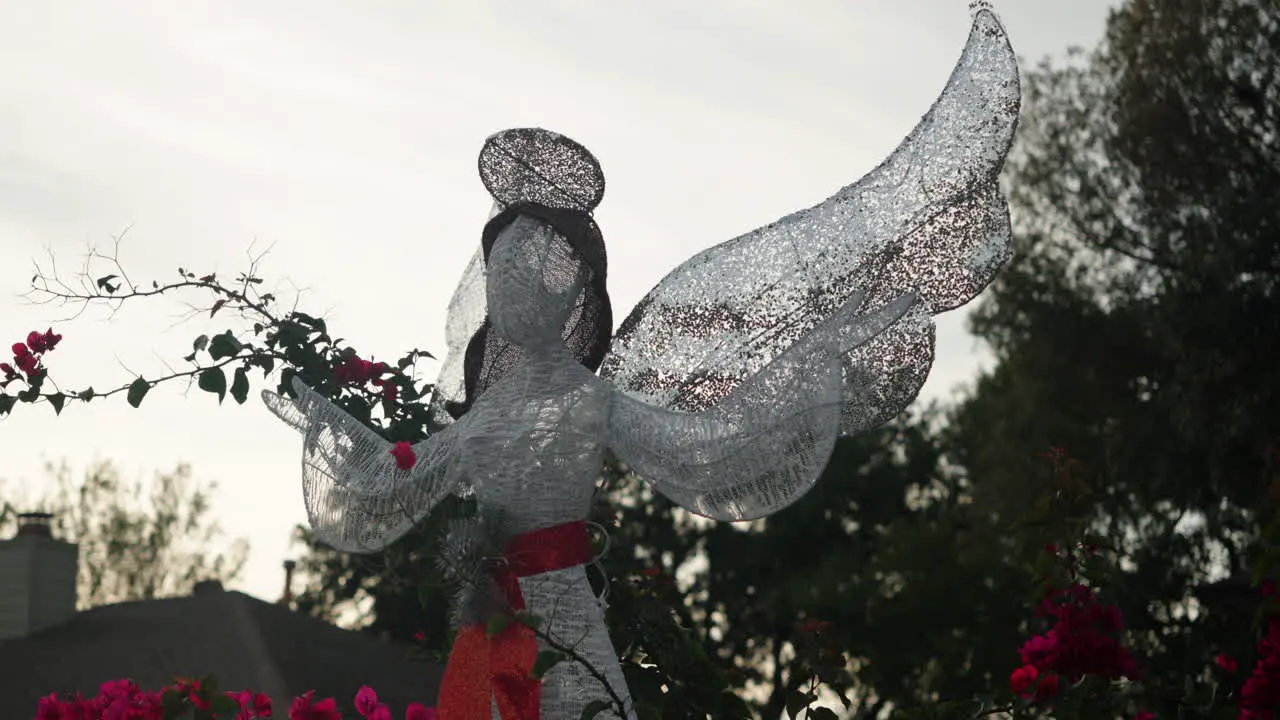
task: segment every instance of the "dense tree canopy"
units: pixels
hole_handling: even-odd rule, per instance
[[[980,305],[973,327],[994,349],[1000,362],[953,415],[955,457],[967,470],[984,511],[1008,514],[1031,501],[1036,447],[1065,446],[1078,459],[1077,476],[1093,495],[1093,524],[1118,550],[1115,589],[1145,650],[1150,674],[1175,684],[1199,672],[1215,650],[1243,651],[1251,642],[1247,613],[1238,612],[1243,582],[1248,549],[1270,517],[1280,423],[1280,314],[1280,77],[1280,2],[1233,0],[1132,0],[1113,13],[1102,47],[1060,66],[1044,65],[1028,76],[1025,119],[1008,174],[1018,233],[1018,254]]]

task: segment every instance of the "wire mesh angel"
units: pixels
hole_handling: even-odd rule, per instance
[[[578,718],[592,701],[619,701],[627,717],[634,717],[619,664],[585,571],[591,555],[585,524],[604,454],[609,451],[658,491],[699,516],[744,521],[775,513],[804,495],[821,473],[838,435],[856,435],[891,419],[915,398],[933,361],[934,316],[976,297],[1009,255],[1010,226],[997,178],[1011,144],[1020,101],[1016,60],[996,16],[979,8],[968,42],[940,98],[898,149],[875,170],[822,203],[702,252],[675,269],[643,299],[613,335],[603,238],[591,214],[603,196],[604,178],[592,154],[564,136],[537,129],[508,130],[487,139],[479,159],[480,175],[494,199],[494,214],[448,308],[448,355],[432,397],[431,414],[443,428],[413,447],[418,460],[411,470],[398,470],[389,443],[299,382],[294,400],[264,392],[268,408],[304,434],[303,488],[309,520],[319,539],[346,552],[376,552],[402,536],[449,493],[475,497],[480,510],[505,517],[507,541],[494,579],[508,605],[543,619],[539,638],[459,633],[438,701],[441,718]],[[552,641],[574,649],[582,661],[557,664],[539,682],[528,677],[534,654]]]

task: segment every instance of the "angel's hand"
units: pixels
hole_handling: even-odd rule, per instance
[[[291,382],[298,399],[288,398],[267,390],[262,391],[263,401],[271,412],[291,427],[310,438],[319,423],[315,422],[324,416],[315,409],[328,401],[295,376]]]
[[[303,460],[303,489],[309,520],[319,539],[337,549],[352,552],[374,552],[397,540],[427,514],[455,486],[454,449],[461,426],[456,425],[411,446],[416,460],[410,469],[402,469],[392,451],[392,444],[295,378],[292,384],[298,398],[289,399],[268,391],[262,393],[264,402],[275,415],[304,435]]]

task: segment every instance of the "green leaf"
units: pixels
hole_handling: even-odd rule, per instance
[[[530,673],[530,677],[534,679],[542,679],[550,669],[561,662],[565,659],[565,654],[552,650],[539,651],[533,667]]]
[[[293,317],[302,324],[307,326],[322,334],[327,334],[327,327],[325,321],[322,319],[314,317],[305,313],[294,311]]]
[[[536,630],[540,628],[543,622],[539,616],[533,614],[526,610],[521,610],[516,615],[517,621],[529,628]]]
[[[221,715],[234,716],[239,712],[240,708],[238,701],[224,694],[220,694],[212,698],[211,703],[211,708],[215,715]]]
[[[17,398],[13,396],[2,394],[0,394],[0,416],[4,415],[10,412],[16,403],[17,402]]]
[[[721,696],[721,708],[720,717],[729,720],[752,720],[754,716],[747,702],[735,693],[731,692],[724,692]]]
[[[90,401],[95,396],[95,392],[91,386],[78,394],[77,398],[82,401]]]
[[[133,408],[138,408],[143,399],[149,391],[152,386],[144,378],[139,377],[131,384],[127,393],[127,401]]]
[[[287,367],[282,370],[280,381],[277,390],[277,394],[288,398],[297,399],[297,395],[294,390],[292,385],[292,381],[297,375],[297,370],[291,367]]]
[[[209,347],[209,354],[214,361],[236,355],[243,347],[242,343],[229,331],[216,335],[210,340]]]
[[[489,619],[487,623],[486,630],[488,637],[493,637],[499,634],[508,627],[511,621],[511,616],[504,614],[496,614]]]
[[[201,372],[198,377],[198,387],[203,390],[218,394],[220,404],[225,397],[226,391],[226,378],[223,369],[214,367],[216,368],[209,368]]]
[[[838,715],[831,709],[824,707],[814,707],[809,710],[807,714],[806,720],[839,720]]]
[[[274,370],[274,358],[269,355],[256,355],[252,360],[252,362],[263,370],[264,377],[266,377]]]
[[[198,352],[202,351],[207,348],[209,341],[208,335],[204,335],[202,334],[195,339],[193,343],[193,351]]]
[[[175,689],[171,687],[164,690],[161,699],[162,707],[165,718],[171,718],[176,717],[182,713],[185,708],[185,697]]]
[[[113,285],[109,282],[119,276],[112,274],[96,279],[97,287],[108,294],[112,294],[118,289],[119,285]]]
[[[233,380],[230,390],[232,396],[238,404],[243,404],[247,399],[249,388],[249,384],[246,371],[244,367],[239,367],[234,371]]]
[[[817,698],[815,694],[809,692],[797,691],[788,697],[785,704],[786,710],[789,716],[793,718],[799,717],[800,712],[812,704]]]
[[[59,415],[65,403],[66,397],[63,393],[56,393],[49,396],[48,400],[55,410],[55,413]]]
[[[661,675],[653,668],[647,668],[631,665],[624,668],[624,675],[628,689],[637,706],[647,706],[651,708],[657,708],[660,716],[664,698]]]
[[[591,720],[601,713],[611,708],[611,703],[603,700],[593,700],[584,707],[580,720]]]

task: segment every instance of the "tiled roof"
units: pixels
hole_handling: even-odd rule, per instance
[[[292,698],[314,688],[317,698],[333,697],[350,717],[352,700],[360,685],[370,684],[399,719],[410,701],[433,705],[442,672],[439,667],[408,660],[405,646],[388,643],[362,633],[344,630],[322,621],[241,593],[214,588],[196,591],[192,596],[115,604],[81,612],[65,624],[26,637],[0,641],[0,720],[27,720],[34,717],[39,698],[54,692],[96,696],[102,681],[130,677],[148,691],[169,685],[175,676],[216,675],[221,688],[231,690],[253,689],[269,694],[282,718]]]

